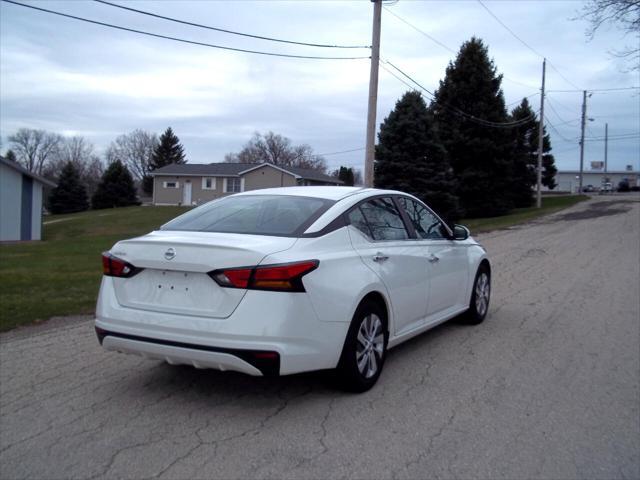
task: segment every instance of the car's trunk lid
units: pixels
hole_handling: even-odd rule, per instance
[[[206,274],[214,269],[255,266],[267,255],[290,248],[295,242],[296,238],[220,233],[168,231],[156,231],[144,236],[119,242],[111,249],[111,254],[143,270],[131,278],[113,278],[116,297],[119,303],[128,308],[215,318],[226,318],[233,312],[244,296],[246,290],[221,287]]]

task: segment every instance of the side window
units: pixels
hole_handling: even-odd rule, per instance
[[[401,216],[391,198],[376,198],[362,204],[360,208],[369,227],[374,240],[401,240],[410,238],[404,224]]]
[[[399,202],[406,212],[414,227],[418,236],[423,239],[433,239],[435,240],[446,239],[444,227],[442,223],[435,215],[422,205],[411,199],[404,197],[400,197]]]
[[[366,236],[369,238],[372,238],[371,232],[367,223],[360,209],[361,208],[357,208],[353,210],[348,214],[349,223],[362,232]]]

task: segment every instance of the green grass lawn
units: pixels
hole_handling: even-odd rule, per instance
[[[97,295],[102,274],[101,254],[119,240],[147,233],[187,210],[181,207],[130,207],[84,212],[76,214],[44,216],[43,241],[0,245],[0,332],[22,324],[43,320],[59,315],[88,314],[94,311]]]
[[[145,234],[185,211],[183,207],[131,207],[118,209],[91,211],[75,214],[44,217],[44,241],[0,245],[0,331],[8,330],[22,324],[45,320],[54,316],[93,313],[101,277],[101,252],[107,250],[118,240]],[[518,210],[507,216],[494,218],[465,220],[459,222],[468,226],[472,233],[511,226],[572,205],[588,197],[582,196],[544,197],[542,210],[531,208]]]

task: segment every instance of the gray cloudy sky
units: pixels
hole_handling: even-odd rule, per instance
[[[139,35],[63,18],[2,2],[0,6],[0,126],[4,150],[9,146],[5,138],[20,127],[40,128],[68,135],[85,135],[101,153],[117,135],[139,128],[159,133],[171,125],[183,143],[190,163],[222,162],[225,153],[239,150],[255,131],[272,131],[290,137],[294,143],[309,143],[318,154],[364,148],[369,71],[369,60],[309,60],[268,57],[213,49]],[[552,90],[599,89],[639,86],[639,72],[624,72],[625,64],[608,52],[638,41],[613,28],[603,28],[592,42],[585,41],[585,21],[570,21],[579,14],[582,1],[486,1],[486,5],[530,46],[547,57],[572,85],[548,67],[547,125],[559,169],[579,168],[579,122],[582,93]],[[400,1],[383,9],[381,57],[396,65],[433,91],[455,55],[390,14],[396,13],[454,51],[473,34],[483,39],[504,79],[503,89],[508,105],[528,95],[537,110],[542,59],[524,46],[474,1]],[[369,45],[371,41],[372,3],[366,1],[332,1],[134,1],[127,6],[185,20],[238,31],[314,43]],[[44,8],[155,33],[226,46],[305,55],[368,56],[368,50],[340,50],[295,46],[238,37],[156,19],[89,1],[52,1],[30,3]],[[611,135],[640,133],[640,96],[637,90],[614,92],[595,92],[588,102],[588,137],[603,137],[606,121]],[[640,167],[640,138],[610,140],[609,168]],[[378,124],[383,121],[407,87],[381,68],[378,107]],[[364,151],[326,156],[331,168],[343,165],[362,167]],[[598,140],[586,142],[585,162],[603,159],[604,142]]]

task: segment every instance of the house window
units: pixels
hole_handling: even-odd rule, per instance
[[[242,182],[240,178],[227,178],[226,181],[226,192],[231,193],[237,193],[242,191]]]
[[[216,188],[216,179],[213,177],[206,177],[202,178],[202,189],[205,190],[215,190]]]
[[[163,187],[166,188],[179,188],[179,182],[173,181],[166,181],[164,182],[163,183]]]

